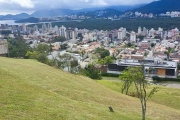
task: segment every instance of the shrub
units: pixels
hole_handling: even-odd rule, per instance
[[[47,63],[48,59],[46,55],[41,53],[37,55],[37,59],[38,61],[43,63]]]
[[[102,73],[102,76],[109,77],[119,77],[121,75],[117,74],[106,73]]]
[[[82,69],[80,70],[80,74],[88,77],[92,79],[99,80],[103,79],[102,78],[101,71],[95,68],[94,66],[90,65],[84,69]]]
[[[138,98],[138,93],[136,92],[129,92],[128,94],[129,96]]]
[[[173,81],[180,82],[180,78],[161,78],[157,76],[154,76],[152,77],[153,81],[161,82],[162,81]]]
[[[154,76],[152,77],[153,81],[157,80],[155,81],[160,81],[161,79],[161,78],[157,76]]]

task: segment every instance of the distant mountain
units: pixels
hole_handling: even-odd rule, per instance
[[[86,8],[78,10],[63,9],[59,9],[43,10],[36,11],[32,14],[31,15],[31,16],[41,18],[46,17],[50,17],[61,16],[66,15],[77,14],[85,12],[89,13],[94,12],[100,11],[106,9],[110,9],[108,10],[112,9],[111,10],[110,14],[111,12],[113,16],[112,8],[113,9],[115,10],[113,11],[117,13],[117,11],[124,11],[134,9],[145,5],[146,4],[141,4],[139,5],[128,6],[126,5],[127,6],[122,5],[118,6],[112,6],[100,7],[90,8]]]
[[[125,11],[134,9],[147,5],[145,4],[138,4],[136,5],[124,5],[110,6],[100,7],[90,8],[86,8],[78,10],[78,12],[90,12],[98,10],[109,9],[114,9],[120,11]]]
[[[180,0],[162,0],[158,1],[155,1],[142,7],[132,10],[135,12],[136,11],[144,13],[151,13],[155,14],[166,13],[167,11],[171,12],[172,11],[180,11]]]
[[[17,20],[24,19],[30,17],[30,15],[25,13],[20,13],[22,14],[13,15],[9,14],[4,16],[2,15],[1,14],[0,19],[7,20]]]
[[[94,18],[103,17],[107,17],[116,16],[114,15],[118,16],[122,14],[122,12],[117,10],[108,8],[109,9],[99,10],[98,10],[90,12],[82,12],[77,14],[78,16],[85,15],[83,16],[88,16]]]
[[[36,11],[30,15],[29,15],[25,13],[17,14],[18,15],[13,15],[9,14],[4,16],[5,15],[0,15],[0,19],[3,20],[15,20],[26,19],[30,17],[42,18],[47,17],[54,17],[67,15],[87,13],[88,14],[93,14],[94,16],[98,15],[102,16],[99,13],[99,12],[106,11],[108,12],[102,14],[105,16],[109,15],[110,16],[117,15],[121,14],[122,11],[130,10],[140,7],[144,6],[144,4],[139,4],[141,5],[126,6],[128,5],[124,6],[125,5],[113,6],[98,7],[90,8],[86,8],[78,10],[64,9],[58,9],[44,10],[40,10]]]
[[[130,5],[132,6],[128,5],[124,5],[114,6],[107,7],[110,9],[114,9],[120,11],[124,12],[122,11],[124,11],[136,9],[146,5],[147,4],[139,4],[135,5]]]
[[[25,13],[23,13],[15,15],[16,18],[19,19],[24,19],[30,17],[30,15]]]
[[[39,21],[39,19],[34,17],[29,17],[31,18],[23,19],[15,21],[17,23],[38,23]]]

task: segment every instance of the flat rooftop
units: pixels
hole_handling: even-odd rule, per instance
[[[176,69],[177,65],[177,62],[175,61],[165,61],[151,60],[136,60],[128,59],[124,59],[120,61],[119,60],[118,65],[129,65],[127,66],[134,65],[138,65],[139,66],[144,64],[146,66],[159,67],[157,66],[162,67],[175,67]]]

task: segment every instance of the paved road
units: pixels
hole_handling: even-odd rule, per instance
[[[180,89],[180,83],[167,83],[167,85],[165,86],[172,88],[176,88]]]
[[[170,88],[176,88],[180,89],[180,83],[178,82],[161,82],[163,83],[159,83],[156,85],[163,86]]]

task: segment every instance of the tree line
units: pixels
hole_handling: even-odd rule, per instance
[[[67,27],[75,28],[76,27],[80,29],[84,29],[85,28],[91,30],[97,29],[100,30],[107,30],[120,29],[118,28],[122,27],[126,28],[129,31],[135,31],[137,32],[139,26],[143,27],[147,27],[145,28],[150,29],[152,28],[159,29],[157,28],[161,27],[165,30],[170,30],[176,28],[174,27],[180,28],[180,18],[140,18],[142,19],[138,19],[116,20],[98,19],[94,19],[84,20],[80,22],[75,21],[65,22],[58,22],[52,23],[53,28],[55,25],[59,26],[59,27],[63,25]],[[40,27],[43,25],[39,24],[37,25]]]

